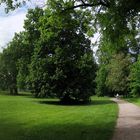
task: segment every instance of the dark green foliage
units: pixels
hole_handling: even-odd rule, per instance
[[[18,93],[17,88],[17,82],[16,77],[18,70],[17,72],[16,61],[17,57],[16,59],[17,54],[16,56],[16,51],[14,50],[11,49],[13,48],[7,48],[9,49],[5,49],[1,55],[0,61],[1,65],[0,72],[1,77],[0,78],[1,82],[0,87],[2,89],[8,89],[10,90],[10,94],[13,95],[17,94]]]
[[[0,89],[2,90],[6,90],[8,87],[8,82],[7,84],[8,78],[8,74],[6,73],[8,73],[6,68],[4,59],[1,53],[0,55],[0,65],[1,63],[0,70]]]
[[[42,24],[47,26],[41,26],[41,39],[36,48],[34,54],[32,58],[32,62],[30,68],[30,80],[36,97],[56,96],[65,102],[69,102],[71,100],[84,101],[88,101],[90,96],[91,96],[93,87],[95,86],[94,82],[96,66],[90,46],[90,42],[80,30],[76,20],[73,13],[61,16],[55,15],[49,15],[47,10],[46,14],[42,20]]]

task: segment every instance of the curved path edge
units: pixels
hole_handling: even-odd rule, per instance
[[[114,98],[112,100],[117,103],[119,107],[119,111],[118,118],[114,133],[112,140],[140,140],[140,107],[137,106],[133,104],[126,101]]]

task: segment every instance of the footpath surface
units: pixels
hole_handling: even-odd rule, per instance
[[[115,99],[111,99],[114,101],[118,103],[119,109],[119,114],[118,118],[117,123],[113,137],[113,139],[111,140],[140,140],[140,107],[137,106],[133,104],[123,100]]]

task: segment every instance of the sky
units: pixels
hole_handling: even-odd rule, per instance
[[[26,19],[26,15],[29,8],[33,8],[37,6],[41,6],[43,5],[45,0],[31,0],[31,1],[26,4],[26,5],[19,8],[15,10],[10,12],[7,15],[5,12],[5,4],[2,4],[0,7],[0,53],[5,46],[6,48],[6,44],[10,41],[11,41],[14,36],[15,33],[19,33],[19,32],[24,30],[23,28],[25,17]]]

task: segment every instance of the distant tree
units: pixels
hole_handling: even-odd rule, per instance
[[[130,70],[130,66],[131,62],[130,57],[124,55],[124,54],[121,53],[119,54],[114,55],[110,61],[110,63],[108,65],[108,74],[106,82],[106,85],[115,93],[119,93],[124,95],[128,95],[128,94],[129,79],[128,78]]]
[[[2,57],[2,52],[0,55],[0,66],[1,64],[0,69],[0,88],[1,90],[5,90],[8,89],[8,81],[9,77],[8,79],[8,74],[4,60],[3,55]]]
[[[1,85],[3,88],[4,89],[8,89],[10,90],[10,94],[13,95],[19,94],[18,93],[17,86],[17,82],[16,77],[17,73],[15,53],[14,50],[13,50],[9,48],[7,49],[5,49],[2,54],[1,57],[1,61],[0,59],[1,66],[0,70],[1,78],[0,78],[2,81],[1,80]]]
[[[108,89],[106,85],[106,79],[108,74],[107,67],[105,65],[103,66],[104,65],[100,66],[98,72],[97,70],[96,83],[96,93],[98,96],[102,96],[109,95]]]

